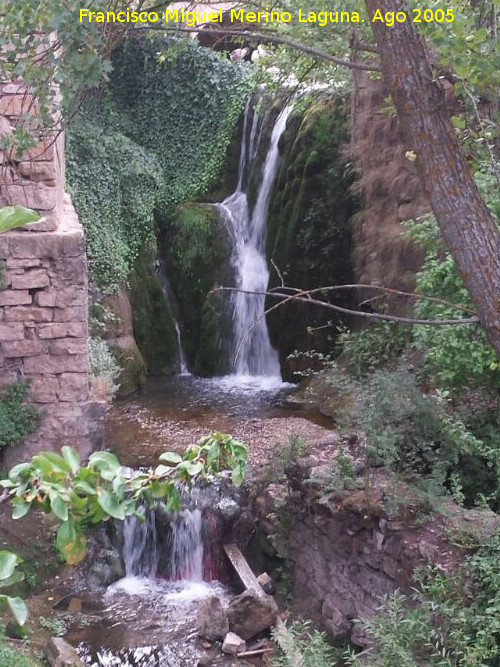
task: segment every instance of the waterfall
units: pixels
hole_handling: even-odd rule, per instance
[[[146,517],[143,521],[134,516],[127,517],[124,523],[123,534],[123,556],[126,577],[141,577],[153,579],[158,575],[173,581],[184,580],[199,582],[203,580],[202,514],[198,509],[176,512],[169,515],[168,526],[169,530],[167,539],[162,539],[158,532],[155,511],[142,509]]]
[[[185,358],[182,343],[180,327],[178,322],[174,314],[172,291],[169,280],[162,263],[157,260],[157,270],[168,311],[173,323],[177,341],[178,363],[179,374],[182,376],[188,376],[190,375]]]
[[[244,291],[233,293],[232,301],[234,340],[232,359],[232,372],[238,376],[260,376],[281,378],[278,352],[272,347],[264,315],[265,305],[264,293],[267,289],[269,278],[265,249],[266,228],[269,200],[279,164],[279,140],[285,130],[291,106],[286,106],[278,116],[273,129],[263,169],[255,205],[251,214],[249,210],[247,189],[262,135],[262,120],[252,108],[252,100],[249,100],[245,108],[243,134],[240,156],[237,186],[235,192],[218,205],[229,228],[234,245],[231,259],[236,277],[236,287]],[[248,294],[244,292],[257,292],[261,294]]]

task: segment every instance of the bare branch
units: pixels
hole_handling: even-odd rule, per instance
[[[312,290],[300,291],[297,293],[289,294],[272,291],[263,292],[242,290],[237,288],[227,287],[221,287],[212,291],[222,291],[238,292],[250,295],[266,296],[283,299],[280,303],[266,310],[262,316],[255,321],[254,326],[268,313],[290,301],[297,301],[320,306],[341,313],[370,319],[393,322],[416,325],[438,326],[448,325],[479,324],[479,318],[475,316],[468,318],[419,319],[378,313],[372,313],[350,309],[339,306],[317,299],[311,298],[310,293],[318,290]]]
[[[211,35],[231,36],[243,38],[250,41],[255,41],[261,43],[270,43],[288,46],[301,51],[310,55],[334,64],[358,70],[382,72],[382,68],[378,65],[355,62],[334,56],[318,48],[304,44],[288,38],[268,33],[257,33],[244,30],[218,29],[210,29],[205,32]],[[138,27],[134,29],[138,31],[148,30],[146,31],[155,30],[164,32],[183,33],[198,33],[205,30],[204,26],[194,26],[188,28],[150,25],[152,26]]]

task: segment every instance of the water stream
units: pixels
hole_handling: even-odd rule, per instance
[[[268,288],[269,272],[265,251],[267,216],[270,196],[279,164],[279,141],[285,129],[291,107],[287,106],[279,114],[272,132],[253,211],[250,211],[247,191],[252,171],[255,166],[259,145],[263,135],[262,130],[263,120],[253,108],[253,103],[250,99],[245,109],[243,132],[239,164],[238,180],[235,192],[218,205],[233,240],[232,264],[235,271],[237,292],[232,294],[233,346],[231,353],[232,374],[243,382],[249,378],[273,378],[279,383],[281,378],[278,354],[271,344],[264,314],[265,304],[264,293]]]

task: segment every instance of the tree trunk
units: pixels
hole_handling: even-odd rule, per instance
[[[391,94],[404,133],[411,143],[408,147],[417,154],[416,164],[421,181],[446,243],[475,305],[478,316],[496,350],[500,355],[500,231],[478,190],[450,120],[450,114],[446,106],[443,86],[433,75],[424,41],[412,22],[413,16],[403,0],[365,0],[370,21],[378,8],[382,13],[404,11],[407,17],[406,22],[387,26],[382,21],[375,21],[372,25],[381,56],[387,89]]]

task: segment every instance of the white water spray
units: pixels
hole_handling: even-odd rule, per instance
[[[251,105],[250,100],[245,110],[242,144],[240,158],[237,189],[219,207],[228,223],[234,242],[232,261],[236,276],[236,287],[239,291],[234,293],[232,299],[234,336],[234,348],[232,352],[233,372],[236,376],[245,376],[281,379],[278,354],[271,344],[264,314],[265,306],[265,292],[268,286],[269,274],[265,252],[265,244],[267,217],[270,196],[279,165],[279,141],[286,127],[286,123],[291,110],[290,106],[285,107],[279,115],[273,129],[254,209],[250,217],[246,190],[260,141],[259,120],[258,114],[254,112],[250,126]]]

